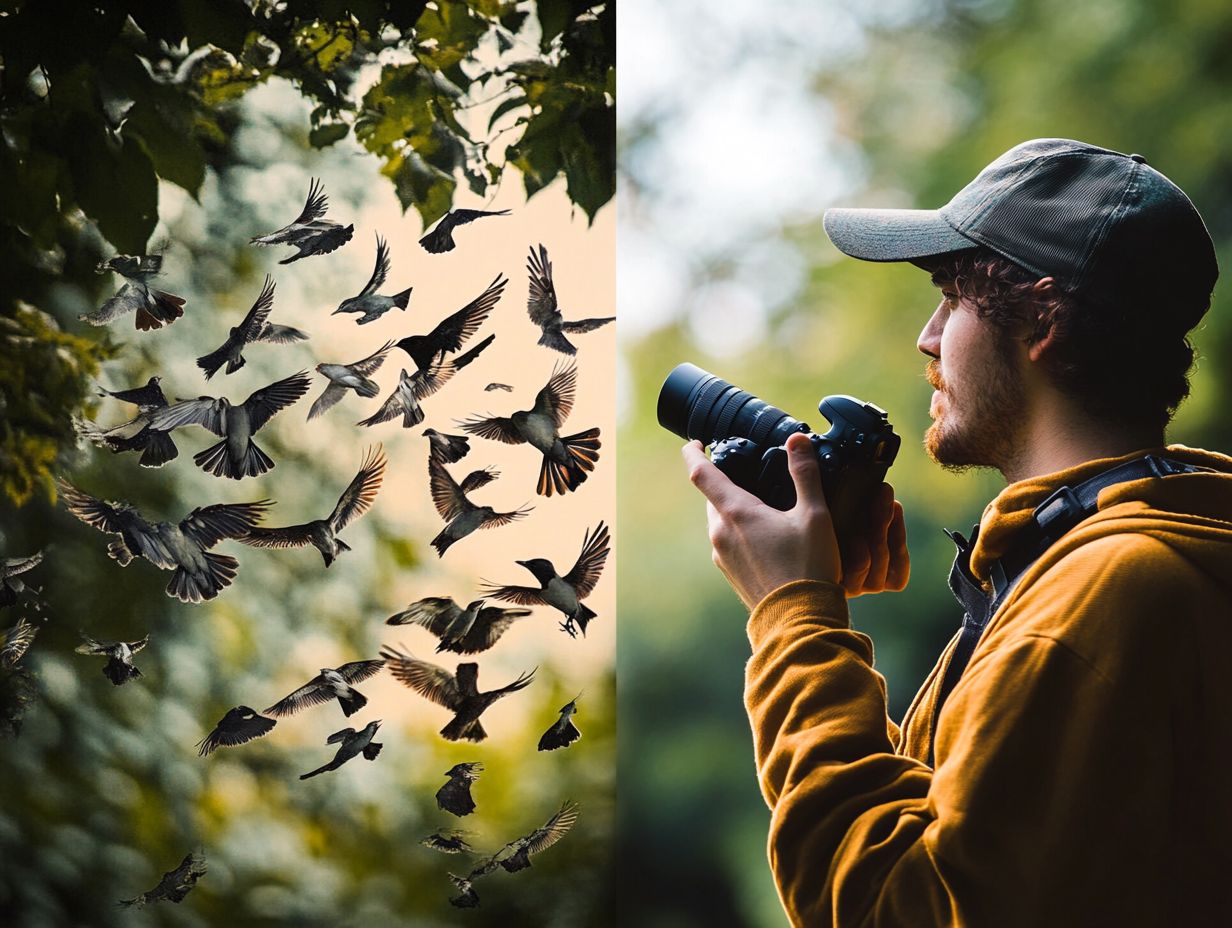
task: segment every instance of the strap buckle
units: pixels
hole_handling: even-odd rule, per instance
[[[1051,542],[1058,538],[1083,519],[1087,514],[1084,507],[1070,486],[1062,486],[1048,497],[1033,510],[1032,516],[1044,536]]]

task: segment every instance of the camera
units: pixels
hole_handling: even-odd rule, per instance
[[[867,509],[897,454],[901,441],[889,423],[887,413],[876,405],[845,395],[825,396],[817,408],[831,426],[824,434],[814,433],[807,424],[687,361],[674,368],[664,381],[656,408],[660,425],[679,436],[711,446],[711,460],[731,481],[773,507],[784,511],[794,507],[796,496],[788,465],[785,442],[793,432],[807,433],[816,453],[827,503],[840,541],[861,530]]]

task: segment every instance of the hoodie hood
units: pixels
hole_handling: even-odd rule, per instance
[[[1232,577],[1232,457],[1179,445],[1142,449],[1120,457],[1093,460],[1065,470],[1020,481],[1008,486],[987,506],[981,518],[978,537],[971,553],[970,568],[977,578],[986,582],[993,563],[1004,555],[1031,520],[1034,509],[1061,486],[1073,486],[1125,462],[1151,453],[1207,469],[1211,472],[1152,477],[1115,484],[1099,492],[1097,512],[1080,523],[1085,535],[1091,529],[1099,535],[1126,532],[1149,534],[1181,551],[1185,556],[1214,575]]]

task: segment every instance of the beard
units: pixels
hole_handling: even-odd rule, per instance
[[[1017,445],[1025,403],[1024,390],[1014,371],[1009,340],[997,338],[991,356],[959,385],[948,385],[941,376],[939,360],[929,360],[925,374],[927,381],[941,393],[944,403],[925,435],[925,448],[930,457],[945,469],[960,472],[972,467],[988,467],[1007,472],[1020,453]]]

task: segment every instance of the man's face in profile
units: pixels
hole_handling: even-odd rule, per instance
[[[921,333],[917,343],[919,350],[930,357],[924,376],[935,389],[929,409],[933,422],[925,434],[925,449],[936,462],[949,469],[985,466],[1003,469],[1016,455],[1016,438],[1020,433],[1026,405],[1020,366],[1021,345],[986,318],[981,317],[974,305],[960,297],[953,283],[936,274],[933,281],[942,291],[942,300]]]

